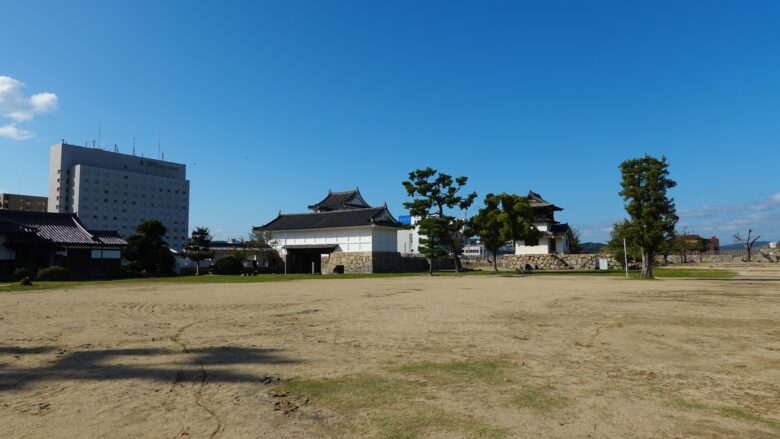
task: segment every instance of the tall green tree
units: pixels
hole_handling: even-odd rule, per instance
[[[402,183],[412,201],[404,203],[404,207],[409,210],[412,215],[420,218],[417,224],[419,228],[420,242],[419,251],[429,260],[429,275],[431,274],[434,260],[450,253],[453,259],[456,271],[463,271],[459,255],[462,251],[463,246],[461,229],[465,226],[465,221],[454,216],[450,212],[456,209],[464,211],[470,207],[477,195],[474,191],[466,196],[460,193],[467,182],[468,178],[464,176],[454,178],[429,167],[425,169],[419,169],[409,173],[409,179]]]
[[[610,232],[610,238],[606,246],[606,250],[610,253],[618,264],[624,267],[626,258],[630,263],[641,259],[641,249],[630,240],[630,223],[626,220],[621,220],[614,224]],[[624,238],[626,241],[626,251],[624,251]]]
[[[246,248],[253,254],[258,256],[258,264],[264,267],[275,268],[277,263],[283,263],[277,251],[272,246],[272,238],[270,232],[264,231],[258,228],[252,228],[250,232],[249,238],[246,244]]]
[[[185,255],[196,263],[196,275],[199,275],[199,271],[200,261],[214,257],[214,253],[210,248],[212,237],[210,230],[206,227],[197,227],[191,232],[191,236],[185,246]]]
[[[493,255],[493,268],[497,273],[497,250],[509,241],[530,239],[538,236],[538,232],[532,224],[533,218],[533,211],[526,197],[503,193],[499,195],[489,194],[484,198],[484,206],[470,221],[469,228],[472,233],[478,235],[482,243]]]
[[[642,263],[642,277],[650,279],[653,275],[654,256],[663,242],[673,235],[675,226],[678,220],[674,200],[668,196],[668,190],[676,186],[676,182],[669,178],[668,163],[665,156],[660,159],[647,155],[643,158],[627,160],[620,165],[622,176],[620,195],[623,197],[629,218],[627,230],[628,240],[640,248]]]
[[[128,245],[123,249],[122,256],[129,263],[131,268],[135,271],[147,274],[170,274],[173,270],[174,260],[167,243],[164,239],[167,230],[160,221],[154,220],[149,220],[137,226],[136,230],[137,234],[130,236],[126,239]]]
[[[571,254],[578,254],[582,253],[581,235],[578,229],[570,226],[566,233],[568,240],[568,252]]]

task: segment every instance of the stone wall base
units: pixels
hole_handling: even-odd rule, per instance
[[[694,263],[737,263],[742,262],[745,257],[743,254],[721,254],[717,255],[701,254],[691,254],[684,258],[680,255],[670,255],[664,260],[663,256],[656,256],[655,260],[658,265],[662,265],[665,263],[671,264]],[[758,251],[754,250],[751,257],[751,262],[780,262],[780,250],[772,249],[774,251]]]
[[[607,254],[540,254],[538,255],[504,255],[498,257],[497,262],[499,270],[522,270],[529,266],[533,269],[538,270],[574,270],[578,271],[599,270],[599,259],[607,259],[608,267],[610,269],[620,268],[612,256]]]
[[[336,271],[336,267],[343,266],[344,273],[381,273],[424,272],[428,271],[428,262],[424,257],[402,255],[396,252],[333,252],[333,253],[321,255],[321,274],[331,274]],[[452,261],[435,261],[433,269],[441,269],[452,268]]]

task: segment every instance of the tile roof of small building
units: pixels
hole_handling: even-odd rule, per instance
[[[333,211],[295,214],[281,214],[275,219],[267,224],[255,229],[269,231],[311,229],[334,228],[364,226],[374,225],[397,228],[403,227],[390,213],[386,206],[373,208],[357,208],[346,210],[337,210]]]
[[[358,189],[357,188],[351,191],[335,192],[329,191],[328,195],[321,201],[312,205],[308,206],[308,208],[317,212],[366,208],[371,207],[363,198]]]
[[[553,234],[562,234],[566,233],[569,229],[570,228],[568,224],[564,223],[560,223],[558,224],[553,224],[550,228],[550,232]]]
[[[116,231],[89,231],[79,220],[75,214],[26,211],[18,211],[0,210],[0,233],[17,235],[12,240],[17,241],[22,240],[26,241],[47,242],[64,245],[121,246],[128,244],[120,237]]]
[[[555,211],[559,211],[563,210],[563,209],[543,199],[540,194],[539,194],[530,190],[527,196],[529,203],[532,208],[546,208],[550,207]]]

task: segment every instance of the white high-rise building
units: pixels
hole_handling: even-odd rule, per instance
[[[48,212],[76,213],[81,221],[91,230],[116,230],[123,238],[134,234],[136,226],[147,220],[159,220],[167,229],[166,240],[171,248],[181,251],[188,237],[189,200],[190,182],[186,178],[186,165],[182,164],[61,143],[52,145],[50,155],[49,193]]]

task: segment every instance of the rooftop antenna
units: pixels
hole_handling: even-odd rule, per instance
[[[135,156],[136,154],[136,139],[137,138],[133,137],[133,142],[132,155]]]
[[[94,148],[96,147],[95,143],[95,139],[93,139],[92,143],[92,147]]]
[[[164,153],[165,152],[161,153],[161,159],[164,160]]]
[[[119,151],[117,144],[114,144],[114,152],[116,153],[120,152]]]
[[[98,139],[98,140],[97,144],[100,149],[101,146],[101,130],[102,126],[101,122],[99,122]]]
[[[158,161],[160,158],[160,137],[158,134]]]

